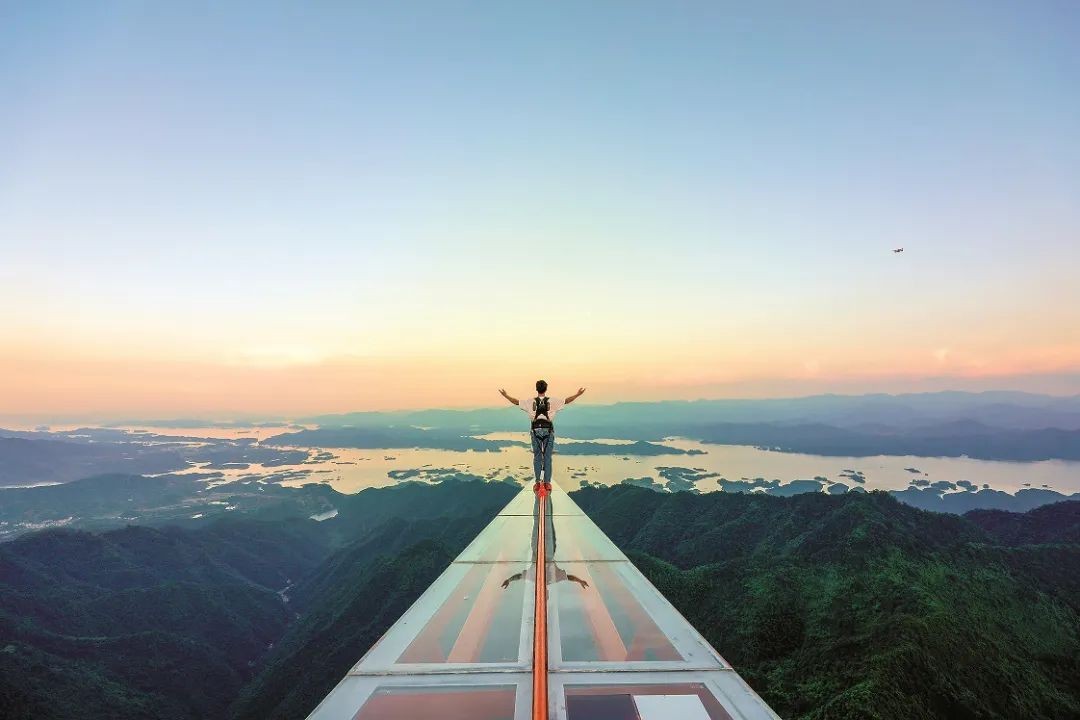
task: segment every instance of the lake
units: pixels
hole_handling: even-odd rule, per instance
[[[779,452],[748,446],[715,445],[677,438],[664,439],[664,445],[702,454],[642,456],[624,455],[559,455],[558,442],[573,442],[572,438],[558,439],[553,464],[554,477],[567,491],[577,488],[583,480],[609,485],[631,478],[651,477],[663,485],[663,468],[686,468],[708,476],[693,483],[703,493],[719,489],[719,477],[732,481],[761,479],[786,483],[817,478],[867,489],[903,490],[914,480],[964,482],[1013,493],[1026,487],[1051,489],[1066,494],[1080,492],[1080,461],[1007,462],[959,458],[903,456],[838,457]],[[261,474],[306,473],[282,483],[293,487],[308,482],[325,482],[341,492],[352,493],[364,488],[390,485],[405,479],[436,479],[452,472],[467,473],[495,479],[506,477],[527,481],[532,475],[532,456],[529,447],[514,447],[488,452],[415,449],[380,449],[310,448],[332,454],[334,458],[297,465],[222,471],[231,478]],[[528,442],[525,432],[488,434],[479,437]],[[616,447],[629,441],[603,440]],[[229,437],[256,437],[233,431]],[[199,435],[198,431],[184,429],[184,435]],[[865,479],[859,483],[852,475]]]

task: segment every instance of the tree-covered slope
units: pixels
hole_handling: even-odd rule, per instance
[[[625,486],[606,489],[584,488],[574,498],[688,619],[783,717],[811,720],[858,718],[1067,718],[1080,716],[1080,606],[1070,587],[1080,575],[1080,549],[1075,546],[1007,546],[966,519],[915,510],[882,493],[831,496],[812,494],[783,498],[738,494],[665,494]]]
[[[339,515],[334,521],[229,519],[198,529],[129,527],[102,533],[60,530],[36,533],[0,545],[0,717],[16,719],[163,718],[223,718],[259,669],[268,648],[281,643],[291,625],[299,623],[299,639],[324,622],[338,622],[333,632],[299,648],[315,658],[296,667],[306,681],[289,687],[290,699],[301,688],[336,682],[345,671],[319,665],[334,642],[341,645],[340,657],[361,655],[517,490],[502,483],[448,482],[437,485],[408,484],[344,497]]]
[[[325,555],[325,546],[302,528],[284,522],[271,531],[257,523],[242,523],[239,527],[203,533],[170,529],[129,528],[100,534],[54,530],[0,545],[0,698],[10,703],[0,715],[15,718],[168,718],[209,717],[226,705],[250,676],[249,663],[285,631],[293,615],[276,594],[288,576]],[[246,529],[254,540],[248,548],[242,536]]]
[[[303,608],[301,617],[269,655],[262,670],[234,704],[231,717],[237,720],[282,720],[305,717],[466,546],[491,519],[485,514],[466,518],[445,518],[439,523],[398,521],[386,524],[370,536],[336,552],[303,584],[296,588],[296,606]]]
[[[1080,544],[1080,502],[1069,501],[1045,505],[1025,513],[1018,513],[999,510],[976,510],[966,513],[965,517],[982,528],[999,542],[1008,545],[1041,544],[1063,543],[1070,544]]]
[[[388,629],[513,496],[517,488],[508,484],[444,482],[437,486],[408,485],[390,489],[370,489],[357,494],[330,526],[335,534],[351,524],[372,528],[332,554],[289,593],[290,604],[301,616],[260,665],[259,675],[246,687],[233,706],[231,716],[237,720],[305,717],[374,643]]]

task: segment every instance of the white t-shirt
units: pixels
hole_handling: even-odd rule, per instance
[[[521,398],[518,403],[521,408],[529,417],[530,423],[535,420],[535,416],[533,412],[533,403],[537,396],[536,395],[525,398]],[[548,419],[554,422],[555,416],[558,411],[563,408],[566,402],[562,399],[558,399],[548,396],[549,405],[549,412],[547,415]]]

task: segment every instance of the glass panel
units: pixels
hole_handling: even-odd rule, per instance
[[[734,720],[706,686],[700,683],[677,684],[569,685],[565,688],[567,715],[567,720],[657,720],[671,718],[682,720]]]
[[[536,515],[536,495],[529,484],[527,488],[514,497],[511,501],[499,514],[504,515]],[[583,511],[573,502],[567,494],[554,486],[549,501],[549,510],[552,515],[584,515]]]
[[[558,613],[549,626],[558,628],[562,662],[680,662],[684,658],[642,605],[634,589],[627,584],[621,572],[628,564],[616,562],[576,563],[560,564],[557,560],[548,568],[549,598],[549,612]]]
[[[531,489],[531,484],[528,487],[517,494],[499,514],[502,515],[531,515],[535,513],[536,503],[536,495]]]
[[[439,608],[398,659],[397,663],[483,663],[514,662],[518,660],[526,583],[526,565],[517,570],[509,563],[471,565]]]
[[[553,550],[556,561],[627,560],[626,558],[592,521],[586,517],[556,516],[553,519],[554,533],[549,539],[549,553]]]
[[[562,491],[554,492],[547,526],[549,651],[554,672],[549,675],[555,717],[561,720],[661,720],[779,720],[750,688],[730,669],[670,605]],[[530,669],[536,534],[536,500],[529,488],[518,495],[424,593],[312,713],[311,720],[445,720],[525,719],[529,714]],[[528,507],[528,513],[507,512]]]
[[[532,634],[534,588],[527,570],[533,566],[529,563],[460,563],[454,562],[361,659],[353,669],[355,673],[377,673],[479,672],[490,671],[495,664],[525,667],[531,654],[526,645]]]
[[[454,562],[493,562],[506,561],[527,562],[533,559],[534,518],[530,516],[500,516],[495,517],[492,521],[462,553]]]
[[[527,720],[530,708],[531,673],[478,673],[468,674],[413,676],[369,676],[347,675],[330,693],[309,716],[307,720],[380,720],[406,718],[418,720],[451,718],[457,720],[486,720],[490,718],[501,720]]]
[[[553,489],[551,495],[551,501],[554,515],[583,515],[585,514],[575,502],[570,498],[568,494],[557,485],[553,484]]]
[[[377,687],[355,716],[353,720],[513,720],[515,711],[515,700],[516,688],[512,685],[491,687]]]

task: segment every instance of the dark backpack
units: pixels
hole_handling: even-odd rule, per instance
[[[550,411],[550,403],[548,397],[536,397],[533,401],[534,419],[532,422],[532,428],[552,428],[553,424],[550,419],[549,415]]]

